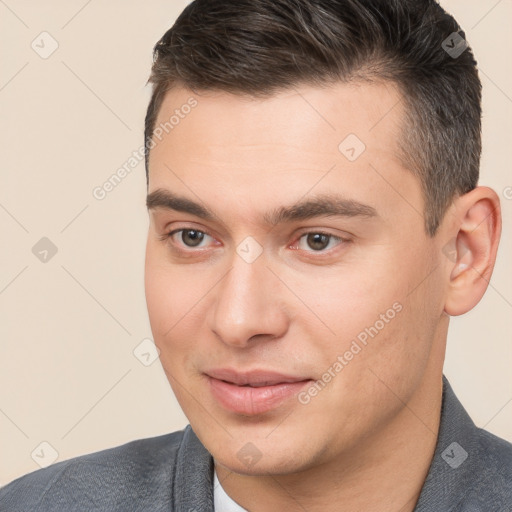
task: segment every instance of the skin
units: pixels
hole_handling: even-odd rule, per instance
[[[216,214],[213,220],[161,207],[151,208],[146,257],[146,297],[152,330],[165,373],[195,433],[213,456],[220,481],[229,496],[249,511],[288,510],[326,511],[343,509],[353,511],[412,511],[421,491],[436,446],[442,391],[442,372],[449,317],[467,312],[479,302],[491,277],[501,229],[499,199],[493,190],[482,186],[454,200],[434,238],[424,232],[424,202],[419,181],[398,159],[398,145],[404,113],[398,90],[390,83],[348,84],[321,88],[305,86],[260,100],[216,91],[199,94],[180,87],[169,91],[159,114],[157,126],[193,95],[199,105],[151,150],[148,193],[163,189],[202,204]],[[397,303],[402,309],[305,405],[294,397],[272,411],[252,416],[225,410],[212,395],[204,372],[213,368],[266,369],[317,380],[346,352],[355,338]],[[280,207],[332,192],[376,209],[376,216],[326,216],[268,225],[263,216]],[[356,134],[367,149],[352,163],[337,148],[348,134]],[[263,253],[249,264],[235,250],[248,235],[260,243]],[[262,457],[252,466],[236,455],[249,441]],[[199,246],[190,246],[190,232],[179,232],[163,240],[166,234],[179,228],[207,232]],[[308,232],[334,235],[322,250],[308,244]]]

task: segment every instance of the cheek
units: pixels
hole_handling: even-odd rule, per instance
[[[173,265],[168,262],[161,248],[148,246],[146,254],[145,285],[146,300],[149,318],[154,340],[160,351],[160,359],[166,371],[176,375],[189,367],[188,363],[191,354],[198,350],[197,346],[202,338],[198,332],[204,324],[205,313],[204,308],[208,281],[203,273],[193,269],[191,265]]]
[[[154,341],[160,352],[160,361],[171,386],[177,398],[181,402],[186,397],[182,395],[182,388],[180,384],[184,380],[181,372],[185,366],[183,362],[186,353],[184,353],[185,343],[178,341],[187,339],[180,332],[186,320],[180,299],[180,283],[173,274],[153,260],[152,256],[148,256],[145,279],[146,299],[150,323]]]
[[[161,342],[163,337],[167,337],[181,319],[188,313],[200,292],[197,288],[197,283],[188,278],[188,274],[181,268],[168,262],[163,249],[155,242],[149,241],[146,251],[145,278],[145,293],[149,317],[155,340]]]
[[[293,289],[312,315],[305,310],[311,328],[323,326],[329,328],[332,340],[339,340],[339,344],[331,346],[333,350],[341,350],[362,332],[360,337],[364,342],[364,333],[376,323],[379,331],[388,330],[388,326],[395,318],[400,305],[392,305],[402,301],[407,289],[397,280],[390,280],[388,270],[382,266],[361,264],[335,268],[327,272],[323,269],[318,272],[292,277],[286,282],[293,282]],[[379,317],[385,315],[384,321]]]
[[[341,355],[343,368],[338,374],[346,376],[336,380],[338,384],[353,390],[360,389],[363,379],[369,379],[368,385],[377,378],[371,372],[395,382],[416,371],[420,371],[425,366],[432,340],[432,328],[434,316],[425,315],[424,292],[418,289],[416,294],[410,294],[411,283],[421,282],[425,274],[415,266],[401,269],[397,262],[398,255],[382,254],[373,265],[361,262],[346,269],[338,268],[329,273],[310,275],[307,280],[295,280],[297,294],[317,316],[305,315],[302,325],[310,342],[310,353],[319,353],[317,369],[320,374],[331,369]],[[320,336],[319,328],[325,333]]]
[[[148,256],[146,261],[145,282],[145,290],[147,307],[152,330],[157,344],[172,325],[172,318],[174,315],[174,303],[173,296],[176,292],[171,288],[172,283],[167,272],[152,261],[151,256]]]

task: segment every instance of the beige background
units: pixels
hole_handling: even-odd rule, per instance
[[[148,437],[183,428],[187,423],[157,362],[145,367],[132,353],[142,340],[151,336],[146,310],[143,283],[144,244],[147,226],[144,167],[141,162],[102,202],[93,197],[92,190],[106,181],[142,144],[143,119],[149,95],[145,84],[150,68],[152,47],[188,2],[183,0],[88,0],[57,0],[42,2],[23,0],[0,0],[0,46],[2,54],[0,75],[1,141],[0,231],[2,235],[0,275],[0,486],[43,464],[115,446],[137,438]],[[494,187],[503,200],[504,232],[498,261],[487,295],[472,312],[452,321],[445,372],[476,424],[512,441],[512,235],[512,177],[509,164],[512,144],[511,0],[445,0],[441,3],[456,16],[477,56],[484,88],[484,151],[481,183]],[[42,237],[48,237],[59,251],[44,264],[31,251]],[[38,36],[45,30],[58,42],[58,49],[45,60],[31,48],[32,40],[40,53],[52,49],[50,36]]]

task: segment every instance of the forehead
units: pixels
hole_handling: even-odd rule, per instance
[[[257,98],[246,95],[235,95],[220,91],[193,92],[183,87],[177,87],[167,92],[157,117],[156,126],[165,126],[174,115],[184,110],[179,119],[175,118],[171,123],[178,123],[169,128],[177,145],[189,135],[184,131],[190,127],[200,139],[196,142],[203,142],[211,146],[226,145],[250,146],[263,143],[288,145],[301,138],[301,147],[315,146],[319,149],[332,150],[333,145],[344,135],[354,133],[365,143],[376,150],[380,143],[392,152],[396,152],[396,145],[389,149],[389,142],[399,138],[403,115],[402,95],[392,82],[380,82],[370,83],[350,82],[321,87],[304,86],[286,90],[266,98]],[[198,105],[191,109],[185,106],[193,99]],[[312,131],[319,136],[311,139]],[[324,143],[319,146],[320,138]],[[391,136],[383,138],[387,134]]]
[[[156,124],[160,131],[150,155],[149,192],[159,189],[177,189],[190,197],[191,189],[208,203],[207,197],[221,206],[227,198],[238,199],[241,208],[261,208],[262,199],[271,207],[302,197],[310,191],[323,193],[336,191],[350,199],[377,207],[392,207],[397,198],[404,195],[417,204],[416,213],[421,210],[422,198],[418,181],[402,164],[399,151],[404,105],[399,91],[392,83],[340,83],[329,87],[304,86],[284,91],[264,99],[211,91],[198,94],[185,88],[175,88],[168,92],[160,109]]]

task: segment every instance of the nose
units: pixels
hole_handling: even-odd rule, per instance
[[[272,271],[267,267],[266,260],[261,256],[254,262],[248,263],[235,254],[231,269],[221,281],[216,289],[216,294],[212,302],[209,314],[209,327],[221,341],[228,345],[240,348],[252,345],[258,340],[263,341],[283,336],[288,329],[289,321],[283,298],[283,292],[280,281]]]

